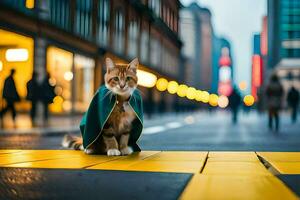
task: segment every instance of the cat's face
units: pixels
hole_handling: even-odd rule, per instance
[[[136,58],[130,63],[128,65],[120,64],[115,64],[110,58],[106,58],[106,66],[107,70],[105,76],[104,75],[105,83],[106,87],[114,93],[119,95],[122,96],[130,96],[136,88],[138,79],[136,73],[139,63],[138,59]]]

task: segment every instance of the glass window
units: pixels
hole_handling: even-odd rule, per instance
[[[146,62],[148,62],[148,55],[149,45],[148,47],[149,39],[149,35],[147,31],[143,30],[141,34],[141,48],[140,46],[141,50],[141,54],[140,55],[141,61]]]
[[[92,33],[92,1],[90,0],[76,0],[76,11],[75,28],[75,32],[80,36],[86,39],[91,39]]]
[[[151,38],[150,47],[150,54],[151,52],[150,59],[150,63],[156,67],[161,66],[161,50],[159,41],[154,37]]]
[[[47,50],[47,70],[50,75],[50,80],[51,84],[55,85],[55,92],[57,96],[54,99],[54,103],[50,104],[50,110],[57,113],[66,112],[70,112],[72,108],[71,99],[73,74],[72,70],[73,60],[73,53],[53,46],[49,46]]]
[[[161,8],[161,0],[149,0],[148,5],[151,10],[158,16],[160,17],[161,11],[160,12]]]
[[[124,49],[124,16],[121,10],[117,10],[115,13],[114,26],[114,37],[113,44],[114,50],[118,53],[123,53]]]
[[[127,51],[129,56],[132,57],[137,57],[138,43],[138,25],[137,21],[132,21],[129,23],[128,32],[128,51]]]
[[[74,89],[74,96],[75,98],[74,103],[75,103],[74,107],[75,111],[81,112],[85,112],[87,109],[92,98],[94,94],[94,75],[95,61],[91,58],[77,54],[75,54],[74,59],[74,76],[75,74],[74,81],[75,86]]]
[[[66,30],[70,30],[70,5],[69,0],[51,0],[53,1],[49,1],[50,5],[50,21],[55,25]]]
[[[106,46],[108,42],[109,29],[109,25],[110,7],[109,0],[101,0],[99,1],[98,14],[98,20],[99,24],[98,31],[98,43],[103,45]]]

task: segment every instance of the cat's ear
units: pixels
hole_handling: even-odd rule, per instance
[[[115,65],[111,58],[107,57],[105,61],[106,63],[106,68],[108,72],[116,67],[115,66]]]
[[[136,71],[138,67],[139,63],[138,58],[136,58],[132,60],[128,65],[128,69],[130,69],[134,71]]]

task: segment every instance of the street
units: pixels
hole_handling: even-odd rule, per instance
[[[144,130],[142,135],[138,142],[142,150],[169,150],[218,151],[300,151],[300,122],[293,124],[291,123],[289,113],[282,113],[281,120],[281,127],[279,133],[269,131],[267,125],[267,117],[265,114],[259,115],[255,111],[248,113],[240,112],[240,118],[238,124],[233,125],[231,121],[231,114],[223,110],[211,113],[205,112],[187,113],[175,115],[176,114],[167,114],[153,117],[152,119],[145,119]],[[59,134],[49,135],[43,136],[42,134],[36,135],[10,135],[0,136],[0,149],[62,149],[61,142],[64,133]]]

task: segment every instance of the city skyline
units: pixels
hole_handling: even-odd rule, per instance
[[[212,21],[213,27],[217,36],[226,37],[232,44],[233,58],[234,66],[235,64],[234,79],[235,83],[237,84],[241,81],[245,80],[248,84],[247,92],[251,91],[250,90],[251,70],[251,62],[252,50],[253,46],[252,41],[253,34],[261,31],[263,16],[267,15],[267,6],[266,1],[256,0],[244,0],[242,4],[240,0],[213,0],[215,1],[207,0],[181,0],[181,3],[186,6],[193,2],[197,2],[201,7],[206,7],[211,10],[212,16]],[[241,14],[239,18],[234,16]],[[238,8],[240,9],[233,9]]]

